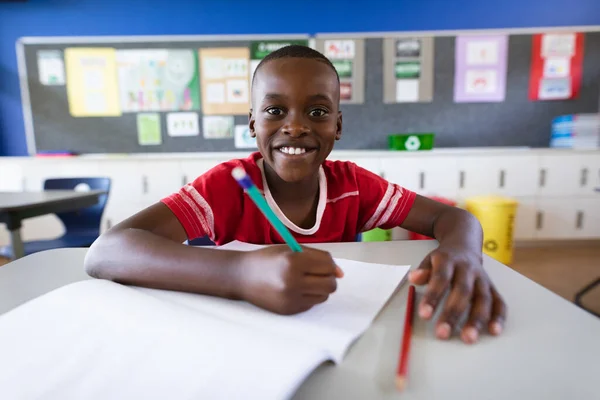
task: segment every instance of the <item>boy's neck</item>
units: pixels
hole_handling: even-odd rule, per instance
[[[287,182],[281,179],[267,163],[264,163],[264,171],[269,190],[277,203],[292,201],[315,199],[319,192],[319,177],[318,173],[302,181],[296,182]]]

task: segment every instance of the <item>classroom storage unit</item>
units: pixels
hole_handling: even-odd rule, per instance
[[[465,199],[471,196],[496,194],[515,198],[519,203],[515,225],[515,240],[559,240],[600,239],[600,184],[600,150],[503,149],[443,149],[426,152],[361,151],[334,151],[329,158],[333,160],[348,160],[424,196],[442,196],[457,201],[459,207],[463,207]],[[11,178],[2,180],[2,191],[42,190],[45,178],[75,176],[109,176],[113,183],[102,225],[103,231],[175,191],[219,163],[237,157],[246,157],[250,152],[232,153],[197,153],[143,154],[126,156],[94,155],[59,158],[14,157],[0,158],[0,170]],[[54,237],[62,234],[62,226],[56,217],[49,215],[24,221],[23,240],[30,240]],[[3,226],[0,230],[0,244],[8,244],[8,236]]]

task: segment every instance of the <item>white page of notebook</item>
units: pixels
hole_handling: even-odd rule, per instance
[[[328,355],[336,362],[341,362],[349,346],[365,331],[405,277],[411,266],[374,264],[342,259],[334,259],[344,272],[345,276],[337,281],[337,290],[324,303],[316,305],[306,312],[290,316],[282,316],[264,310],[244,302],[233,302],[229,300],[214,297],[142,288],[136,289],[155,297],[202,311],[219,318],[296,339],[326,350]],[[219,248],[223,249],[249,251],[264,247],[235,241]]]
[[[0,399],[91,400],[146,399],[222,399],[245,398],[276,399],[289,398],[314,368],[327,359],[327,355],[317,347],[303,344],[277,334],[266,334],[183,307],[174,306],[128,287],[104,280],[91,280],[71,284],[42,296],[0,316]]]

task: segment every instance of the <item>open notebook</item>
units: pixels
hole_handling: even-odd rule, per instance
[[[335,259],[346,275],[338,281],[338,289],[327,301],[306,312],[291,316],[276,315],[246,303],[207,296],[126,286],[103,280],[90,280],[71,284],[44,295],[0,316],[0,399],[179,399],[283,399],[291,397],[303,380],[320,364],[328,360],[339,363],[351,344],[364,332],[407,274],[409,267],[374,264]],[[223,247],[250,250],[253,246],[237,242]]]

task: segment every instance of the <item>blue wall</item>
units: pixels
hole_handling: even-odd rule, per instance
[[[506,0],[499,2],[476,0],[400,0],[357,1],[349,0],[310,1],[290,0],[281,2],[237,0],[152,0],[29,0],[22,3],[0,3],[0,155],[26,155],[26,148],[15,52],[15,41],[23,36],[207,34],[300,33],[429,30],[589,25],[600,25],[600,0]],[[342,3],[352,4],[351,8],[343,8]]]

